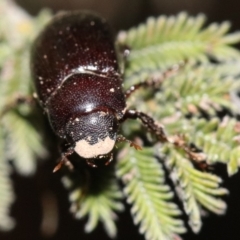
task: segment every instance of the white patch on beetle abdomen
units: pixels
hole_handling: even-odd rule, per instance
[[[104,140],[98,139],[98,141],[97,143],[92,145],[87,141],[84,139],[76,142],[76,144],[74,150],[78,155],[84,158],[95,158],[100,155],[104,155],[109,153],[113,148],[115,144],[115,140],[112,139],[108,137],[107,136]]]

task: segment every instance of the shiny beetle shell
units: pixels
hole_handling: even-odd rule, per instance
[[[53,130],[59,137],[65,139],[72,149],[82,157],[88,159],[102,157],[111,152],[115,144],[120,120],[123,116],[125,107],[125,97],[122,88],[122,80],[117,59],[112,32],[105,20],[91,13],[83,12],[72,12],[58,14],[46,27],[40,34],[33,45],[31,57],[31,69],[38,100],[47,114]]]

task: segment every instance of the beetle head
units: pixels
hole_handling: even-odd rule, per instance
[[[117,136],[118,126],[118,121],[116,117],[112,112],[106,111],[97,111],[89,113],[81,114],[68,122],[66,130],[67,130],[67,137],[70,141],[74,143],[74,151],[80,156],[86,159],[105,157],[107,155],[111,152],[115,144]]]

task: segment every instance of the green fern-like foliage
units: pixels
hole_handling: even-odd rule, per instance
[[[160,142],[137,121],[127,120],[121,127],[121,134],[129,139],[134,140],[142,146],[142,150],[138,151],[127,145],[117,146],[114,162],[109,165],[93,169],[83,162],[72,171],[63,172],[62,183],[69,192],[70,210],[77,219],[88,218],[84,231],[92,232],[100,221],[110,238],[117,236],[116,218],[118,212],[123,210],[123,197],[130,206],[134,222],[146,239],[153,240],[158,239],[165,240],[178,239],[179,235],[185,232],[187,223],[195,234],[200,231],[203,224],[201,215],[203,210],[222,215],[226,210],[226,203],[220,198],[229,192],[221,186],[222,179],[205,166],[212,167],[217,163],[225,164],[229,175],[236,173],[240,164],[239,133],[239,123],[236,117],[239,112],[237,92],[240,86],[240,52],[232,46],[240,41],[240,33],[229,34],[230,23],[226,22],[219,24],[215,23],[205,27],[205,16],[201,14],[194,18],[183,12],[176,16],[154,18],[150,18],[144,23],[127,31],[120,32],[116,39],[116,45],[129,47],[130,53],[125,62],[123,79],[125,89],[144,80],[162,79],[161,84],[151,89],[140,89],[127,99],[128,108],[136,109],[148,114],[164,127],[166,134],[166,142]],[[0,228],[6,231],[14,227],[14,221],[10,214],[10,208],[15,198],[12,187],[10,175],[15,169],[19,174],[32,175],[37,168],[37,160],[46,158],[47,153],[42,136],[41,113],[37,112],[34,105],[16,104],[16,99],[33,95],[29,70],[29,55],[31,43],[36,35],[52,15],[44,11],[34,19],[10,1],[2,0],[0,6],[6,14],[0,16]],[[186,224],[182,218],[183,213],[189,218]],[[176,197],[181,201],[182,207],[176,203]],[[9,165],[10,160],[14,165]]]
[[[227,194],[229,192],[225,189],[218,186],[221,182],[221,179],[215,175],[201,172],[193,168],[192,164],[185,158],[175,151],[171,152],[171,153],[171,159],[167,162],[170,166],[171,173],[171,177],[175,185],[180,188],[179,195],[180,199],[183,201],[184,209],[189,218],[189,225],[192,229],[196,233],[200,231],[202,225],[201,214],[202,207],[217,214],[221,214],[225,213],[226,209],[226,204],[219,197]]]
[[[120,32],[118,38],[118,42],[123,45],[129,46],[132,51],[128,59],[129,65],[126,69],[125,75],[126,81],[126,86],[129,87],[133,82],[145,79],[156,72],[179,62],[184,59],[203,62],[208,61],[209,56],[221,61],[224,61],[235,58],[239,58],[239,52],[230,45],[238,42],[240,37],[239,33],[230,34],[226,34],[230,27],[229,21],[221,24],[214,23],[204,29],[203,26],[206,20],[204,15],[201,14],[196,17],[191,17],[184,13],[180,13],[179,15],[170,17],[162,16],[158,18],[149,18],[145,24],[141,24],[137,28],[133,28],[126,32]]]
[[[15,223],[12,217],[10,217],[10,207],[12,203],[14,200],[14,195],[10,178],[10,174],[11,172],[10,167],[3,161],[5,160],[1,160],[0,163],[0,193],[1,197],[0,206],[0,229],[3,230],[10,230],[14,227]],[[0,128],[0,134],[1,138],[0,143],[0,156],[4,159],[5,154],[4,147],[4,142],[2,141],[4,137],[3,131]]]
[[[116,211],[122,211],[124,207],[121,200],[122,200],[123,195],[119,187],[116,179],[114,175],[114,171],[113,166],[109,167],[110,168],[93,169],[82,166],[80,170],[67,176],[64,176],[62,180],[64,185],[70,192],[69,199],[71,203],[71,211],[77,219],[81,219],[88,216],[88,220],[85,226],[85,231],[90,232],[94,230],[99,222],[102,222],[104,228],[107,234],[112,238],[116,236],[117,232],[115,221],[117,218]]]
[[[165,181],[165,175],[164,171],[156,158],[153,154],[154,150],[153,148],[144,148],[141,152],[137,152],[133,149],[129,149],[124,154],[119,157],[117,169],[117,176],[122,179],[123,183],[125,184],[124,193],[127,199],[127,202],[132,205],[131,213],[133,214],[134,223],[140,225],[139,229],[140,233],[145,234],[146,239],[173,239],[176,232],[177,233],[184,233],[186,230],[182,220],[178,219],[181,214],[181,212],[178,207],[173,201],[173,194],[170,188]]]
[[[129,101],[129,108],[135,108],[148,114],[165,126],[169,139],[179,139],[193,148],[191,150],[209,165],[219,162],[227,164],[228,173],[231,175],[237,172],[239,164],[239,136],[238,123],[235,117],[238,111],[237,106],[230,98],[239,87],[239,52],[230,45],[239,41],[240,37],[239,33],[227,34],[229,23],[213,24],[203,29],[204,16],[200,15],[194,18],[190,17],[184,12],[175,17],[160,17],[156,19],[152,18],[148,19],[147,23],[140,26],[119,34],[119,43],[130,48],[130,54],[126,65],[125,78],[126,88],[147,79],[162,77],[162,73],[167,72],[169,67],[187,59],[188,63],[178,73],[163,80],[158,92],[145,89],[133,95]],[[160,216],[161,209],[155,208],[155,214],[151,214],[143,204],[149,204],[149,199],[154,202],[153,196],[158,195],[158,203],[162,201],[168,204],[169,200],[164,193],[159,194],[159,188],[167,184],[163,182],[156,184],[155,188],[144,189],[145,179],[154,176],[153,169],[143,166],[144,174],[135,166],[130,167],[131,164],[143,164],[145,158],[156,158],[163,159],[154,167],[155,171],[162,166],[166,166],[167,172],[175,187],[175,192],[182,201],[185,213],[190,217],[188,222],[193,232],[198,233],[203,225],[201,216],[202,208],[217,214],[223,214],[226,210],[226,204],[220,197],[229,192],[220,186],[221,178],[211,173],[203,172],[194,167],[196,163],[191,158],[181,147],[177,147],[170,141],[162,146],[156,145],[158,152],[152,150],[147,155],[134,151],[124,159],[119,158],[117,168],[118,175],[125,185],[125,194],[127,199],[136,211],[132,210],[133,219],[137,219],[136,223],[140,224],[139,231],[145,234],[146,239],[174,239],[174,235],[182,232],[183,228],[180,223],[174,225],[174,221],[179,217],[179,213],[171,216],[171,209]],[[131,122],[125,124],[122,129],[125,136],[132,137],[137,134],[142,136],[142,127]],[[147,137],[151,144],[155,142],[151,135]],[[146,225],[146,219],[151,219],[151,224]],[[161,221],[162,218],[172,219],[166,222]],[[165,228],[169,228],[170,232],[164,232]],[[165,176],[157,177],[160,181]],[[142,197],[143,188],[146,196]],[[170,194],[172,190],[165,190]],[[129,181],[124,180],[131,176]],[[231,113],[228,117],[227,112]]]
[[[41,115],[35,112],[32,106],[17,106],[15,103],[19,97],[29,97],[32,93],[30,81],[29,62],[30,45],[35,35],[48,18],[48,13],[44,12],[38,18],[34,19],[10,1],[0,1],[0,10],[5,13],[0,15],[0,228],[3,230],[10,230],[14,225],[14,220],[10,217],[9,210],[15,198],[13,191],[10,175],[13,170],[8,161],[12,161],[16,171],[20,174],[27,176],[34,174],[36,170],[38,159],[45,159],[47,152],[42,142],[42,134],[39,128],[41,129]],[[30,121],[32,118],[37,119],[37,123]]]

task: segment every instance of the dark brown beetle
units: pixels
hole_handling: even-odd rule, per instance
[[[88,12],[82,12],[77,11],[58,14],[45,28],[36,40],[32,48],[31,63],[32,74],[36,90],[36,95],[41,105],[47,114],[52,128],[57,135],[66,141],[68,148],[62,154],[62,160],[55,170],[59,169],[62,163],[69,163],[67,156],[71,155],[74,151],[88,162],[92,166],[96,166],[93,159],[106,158],[108,163],[112,158],[112,151],[117,141],[127,140],[123,137],[117,135],[120,124],[127,118],[138,118],[142,120],[143,124],[157,135],[160,140],[165,141],[165,135],[162,127],[157,126],[151,118],[145,114],[134,110],[127,110],[125,101],[128,96],[138,88],[142,86],[151,86],[157,82],[152,80],[143,82],[133,87],[124,93],[122,87],[122,77],[120,73],[117,54],[115,49],[114,40],[111,29],[104,19]],[[136,144],[131,143],[134,147],[139,148]]]

